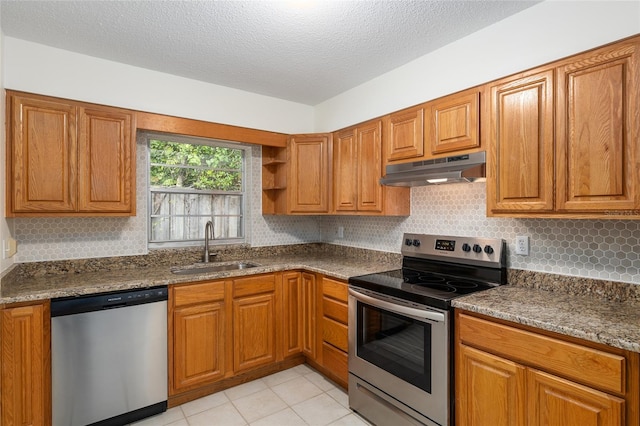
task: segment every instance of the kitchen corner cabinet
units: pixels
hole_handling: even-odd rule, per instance
[[[289,154],[288,161],[289,165],[288,186],[288,204],[287,213],[300,214],[314,214],[329,213],[330,205],[330,183],[331,133],[322,134],[292,135],[289,140]]]
[[[410,215],[409,190],[405,188],[383,186],[378,182],[383,175],[382,164],[382,120],[374,120],[351,128],[336,132],[333,138],[333,204],[335,212],[340,214],[397,215]]]
[[[0,358],[1,370],[0,423],[6,426],[31,425],[29,426],[50,425],[52,416],[51,402],[50,319],[49,302],[17,306],[0,307],[1,347]]]
[[[639,62],[640,36],[577,55],[550,65],[488,84],[491,95],[487,183],[487,212],[489,216],[590,218],[640,218],[640,111]]]
[[[302,335],[303,340],[302,347],[302,353],[310,360],[315,361],[318,357],[318,321],[317,317],[318,313],[318,279],[315,273],[301,272],[301,290],[302,300],[301,298],[303,332]]]
[[[536,330],[532,328],[456,310],[456,425],[461,426],[486,425],[521,425],[638,426],[640,422],[638,407],[640,395],[640,385],[638,381],[640,354]]]
[[[47,216],[135,216],[135,116],[131,111],[18,92],[7,91],[7,216],[26,217]]]
[[[230,346],[230,338],[226,332],[225,295],[225,281],[214,281],[175,286],[170,288],[169,331],[169,367],[170,396],[217,381],[225,376],[225,349]]]

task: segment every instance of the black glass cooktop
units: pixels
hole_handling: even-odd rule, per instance
[[[504,283],[500,271],[486,271],[476,268],[454,267],[447,265],[448,271],[442,272],[443,265],[439,265],[439,271],[430,271],[414,269],[407,267],[396,270],[353,277],[349,279],[349,284],[392,296],[443,309],[450,309],[451,300],[467,294],[488,289]]]

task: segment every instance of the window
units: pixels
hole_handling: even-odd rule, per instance
[[[214,236],[217,242],[231,243],[244,241],[245,165],[245,148],[239,144],[233,144],[217,141],[166,135],[148,135],[149,161],[149,241],[150,247],[192,245],[200,244],[204,239],[205,224],[211,220],[214,225]]]

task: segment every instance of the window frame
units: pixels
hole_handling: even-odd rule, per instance
[[[210,245],[239,245],[246,244],[248,240],[247,229],[249,210],[249,188],[250,172],[249,168],[251,156],[251,146],[244,143],[166,133],[144,132],[145,144],[147,152],[146,173],[147,177],[146,181],[147,209],[146,217],[147,229],[147,244],[149,249],[166,248],[196,247],[204,245],[204,226],[202,230],[202,238],[195,240],[151,241],[152,231],[152,210],[153,203],[152,196],[153,192],[150,179],[151,165],[151,149],[150,144],[151,140],[156,140],[195,145],[205,145],[216,147],[228,148],[242,151],[242,186],[240,191],[202,190],[171,188],[159,192],[189,194],[216,194],[237,195],[241,197],[240,229],[243,237],[233,238],[216,238],[210,240]],[[211,216],[211,221],[216,217],[225,217],[225,215]]]

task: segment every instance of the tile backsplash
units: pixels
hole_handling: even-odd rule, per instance
[[[313,242],[322,242],[382,251],[399,252],[402,234],[408,232],[504,238],[508,245],[508,265],[512,268],[635,283],[640,285],[640,221],[611,220],[607,221],[585,220],[491,218],[485,217],[485,184],[481,183],[418,187],[411,189],[411,217],[315,216],[264,216],[260,215],[261,203],[261,148],[255,145],[250,151],[248,166],[252,170],[248,205],[253,215],[247,225],[248,242],[255,247]],[[73,218],[13,219],[14,236],[19,244],[16,262],[22,262],[134,255],[147,253],[147,215],[146,175],[147,150],[143,140],[138,138],[137,216],[130,218]],[[530,236],[530,256],[514,255],[516,235]],[[344,227],[344,238],[338,238],[338,227]]]

